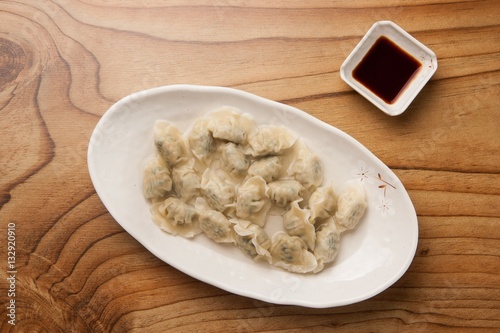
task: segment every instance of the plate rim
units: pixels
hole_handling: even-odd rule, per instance
[[[180,271],[198,280],[234,294],[255,299],[274,304],[302,306],[312,308],[329,308],[349,305],[369,299],[379,294],[390,287],[404,275],[412,263],[418,246],[419,234],[418,218],[415,209],[408,192],[396,174],[372,152],[359,141],[347,133],[330,124],[326,123],[304,111],[289,105],[262,97],[236,88],[216,86],[185,84],[173,84],[137,91],[122,98],[109,107],[99,120],[92,132],[89,142],[87,154],[87,161],[90,178],[98,196],[114,220],[132,237],[160,260]],[[99,183],[95,181],[97,177],[94,165],[94,148],[93,141],[99,128],[119,110],[121,106],[136,98],[149,98],[153,95],[185,90],[193,92],[224,93],[235,94],[246,99],[253,99],[259,102],[272,105],[286,109],[293,110],[309,121],[330,131],[333,129],[336,135],[340,135],[356,146],[362,152],[386,167],[394,178],[403,189],[406,196],[405,200],[410,210],[413,224],[413,237],[412,242],[413,246],[408,252],[408,257],[400,267],[397,273],[393,274],[392,278],[367,293],[341,301],[317,302],[305,300],[282,298],[276,299],[264,294],[257,294],[247,290],[235,288],[226,283],[205,277],[203,275],[168,260],[164,258],[165,254],[147,242],[138,235],[127,225],[121,222],[115,215],[114,211],[109,207],[103,194],[104,192]]]

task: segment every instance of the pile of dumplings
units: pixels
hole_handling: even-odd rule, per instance
[[[339,196],[331,184],[324,184],[323,162],[307,145],[305,141],[295,135],[287,127],[265,124],[257,124],[252,116],[232,107],[224,106],[197,119],[185,133],[166,120],[156,120],[154,127],[154,143],[157,153],[145,162],[143,184],[144,195],[151,203],[152,220],[165,232],[190,238],[202,233],[217,243],[232,243],[256,261],[266,261],[270,264],[295,273],[319,272],[338,255],[341,232],[357,227],[367,207],[364,188],[360,181],[348,182],[345,188]],[[270,212],[280,217],[281,230],[270,236],[265,229]]]

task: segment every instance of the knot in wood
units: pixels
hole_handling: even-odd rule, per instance
[[[0,38],[0,89],[9,83],[15,80],[21,71],[24,67],[26,63],[26,56],[24,50],[17,44],[11,41],[6,39]]]

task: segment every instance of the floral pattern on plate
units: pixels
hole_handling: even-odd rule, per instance
[[[382,194],[379,198],[375,205],[376,210],[380,212],[381,216],[384,217],[391,216],[395,214],[395,210],[392,206],[393,200],[388,196],[388,192],[392,190],[396,190],[396,187],[391,183],[382,177],[381,173],[377,172],[376,174],[374,167],[368,167],[365,161],[359,160],[356,168],[351,171],[351,175],[359,180],[364,183],[367,183],[371,185],[376,185],[381,191],[382,189]]]

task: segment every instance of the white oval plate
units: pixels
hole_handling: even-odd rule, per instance
[[[289,304],[319,308],[346,305],[367,299],[383,291],[399,279],[408,268],[415,254],[418,238],[418,224],[415,210],[405,189],[394,173],[367,149],[352,137],[298,109],[230,88],[183,85],[173,85],[137,92],[122,99],[112,106],[99,121],[91,137],[88,152],[88,168],[96,191],[109,212],[124,229],[160,259],[190,276],[233,293],[277,304]],[[223,105],[230,105],[253,115],[257,123],[283,124],[302,136],[322,158],[325,166],[325,180],[332,180],[339,189],[349,180],[358,178],[364,182],[367,194],[368,208],[364,218],[357,229],[342,235],[340,252],[335,261],[318,274],[299,275],[287,272],[266,263],[255,263],[235,247],[215,243],[202,235],[189,239],[164,233],[151,220],[149,206],[142,193],[142,167],[144,159],[154,153],[153,126],[156,119],[167,119],[184,130],[198,117]]]

